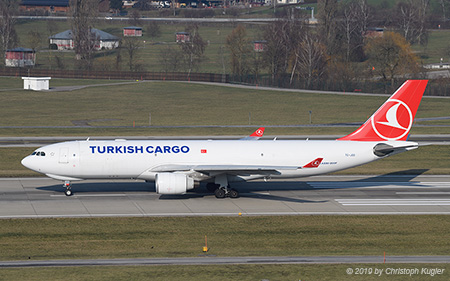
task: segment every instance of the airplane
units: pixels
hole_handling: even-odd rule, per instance
[[[403,152],[418,148],[418,143],[407,140],[418,108],[427,84],[429,80],[408,80],[359,128],[349,135],[333,140],[258,140],[263,134],[265,128],[259,128],[251,136],[238,140],[127,140],[123,139],[95,141],[91,140],[62,142],[41,147],[20,162],[26,167],[54,179],[64,181],[65,195],[72,195],[71,182],[92,179],[135,179],[155,182],[156,192],[160,194],[184,194],[198,186],[200,182],[206,182],[207,189],[214,192],[216,198],[239,198],[239,192],[230,187],[229,183],[259,179],[299,178],[335,172],[364,164]]]

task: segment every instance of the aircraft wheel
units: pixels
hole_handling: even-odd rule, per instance
[[[229,193],[230,198],[239,198],[239,192],[237,190],[233,189],[231,189]]]
[[[65,190],[65,195],[67,196],[71,196],[73,194],[71,190],[70,189],[66,189],[68,190]]]
[[[221,198],[219,199],[225,198],[226,194],[224,189],[220,188],[217,188],[214,192],[216,198]]]

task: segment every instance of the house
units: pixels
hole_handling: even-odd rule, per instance
[[[17,67],[34,66],[35,64],[35,51],[31,49],[19,47],[19,48],[10,49],[6,50],[5,55],[5,66],[13,67]]]
[[[364,34],[364,37],[368,38],[372,38],[381,37],[383,36],[384,30],[383,28],[369,27]]]
[[[124,27],[123,32],[123,36],[127,36],[134,37],[142,36],[142,27],[131,26],[129,27]]]
[[[113,49],[119,47],[119,38],[115,36],[100,30],[93,28],[91,30],[93,36],[92,37],[95,42],[95,50],[108,49]],[[70,50],[74,49],[74,43],[73,39],[74,35],[71,29],[66,31],[53,35],[49,37],[50,43],[50,48],[61,50]]]
[[[181,43],[190,42],[190,34],[187,32],[177,32],[176,35],[176,41],[177,43]]]
[[[253,50],[256,52],[263,52],[265,47],[267,43],[267,41],[263,40],[261,41],[253,41]]]
[[[69,10],[69,0],[22,0],[20,4],[20,10],[25,11],[33,11],[40,10],[52,12],[68,12]]]

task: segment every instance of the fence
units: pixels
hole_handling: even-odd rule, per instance
[[[181,81],[190,81],[209,82],[228,83],[229,81],[229,76],[228,75],[209,73],[194,73],[170,72],[141,72],[119,71],[93,71],[71,70],[51,70],[27,68],[0,68],[0,76],[33,77],[46,77],[61,78],[84,79],[108,79],[131,80],[158,80]]]

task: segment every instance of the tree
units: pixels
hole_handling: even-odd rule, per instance
[[[5,51],[16,46],[18,40],[16,32],[14,26],[16,21],[15,17],[18,11],[18,5],[19,1],[13,0],[1,0],[0,3],[0,50],[2,55],[4,55]]]
[[[324,74],[326,69],[327,61],[326,47],[321,43],[320,43],[316,34],[307,31],[302,40],[298,46],[295,51],[295,61],[294,68],[298,75],[300,77],[304,79],[306,88],[310,88],[312,82],[320,79]]]
[[[110,0],[109,3],[110,9],[114,11],[117,15],[122,9],[123,5],[123,1],[121,0]]]
[[[428,10],[429,4],[429,0],[409,0],[405,2],[399,2],[396,7],[395,12],[397,20],[397,24],[402,31],[404,37],[412,44],[417,42],[422,45],[426,44],[428,40],[428,34],[427,30],[425,26],[426,22],[426,14]]]
[[[368,57],[368,61],[367,62],[375,74],[381,76],[384,81],[391,83],[391,87],[394,88],[394,81],[396,76],[404,75],[417,72],[418,70],[418,58],[412,51],[410,45],[402,35],[392,32],[385,32],[383,37],[373,38],[369,40],[365,47],[365,51]]]
[[[206,48],[207,44],[200,35],[198,30],[198,26],[194,24],[187,27],[186,30],[190,35],[190,40],[187,42],[178,43],[182,51],[184,56],[184,60],[186,67],[188,70],[188,78],[190,75],[191,71],[199,65],[203,58],[203,55]]]
[[[179,71],[179,69],[183,60],[183,54],[181,49],[176,48],[176,49],[171,47],[170,45],[166,45],[166,46],[163,50],[162,49],[159,57],[160,59],[159,60],[165,72],[174,72]]]
[[[318,7],[317,5],[318,13],[318,17],[319,23],[318,28],[318,32],[320,39],[327,48],[328,53],[331,54],[336,52],[336,46],[337,26],[336,21],[338,10],[338,4],[337,0],[318,0]]]
[[[43,37],[40,32],[36,29],[28,31],[28,42],[29,46],[33,49],[34,52],[38,48],[41,42],[41,38]]]
[[[137,52],[141,46],[142,45],[140,39],[139,39],[135,37],[124,37],[121,43],[123,48],[127,51],[128,55],[128,62],[129,70],[131,71],[135,70],[135,58],[137,54]]]
[[[245,27],[243,25],[239,25],[227,36],[226,43],[227,47],[230,51],[230,55],[232,71],[233,74],[241,76],[246,75],[249,71],[249,59],[252,49],[249,40],[248,40]]]
[[[95,44],[98,40],[91,30],[93,27],[93,23],[97,15],[98,7],[98,0],[70,0],[70,18],[72,29],[76,58],[84,63],[86,68],[90,69],[92,67],[93,55]]]
[[[153,38],[160,37],[161,35],[161,29],[157,22],[155,21],[150,21],[147,26],[146,30],[146,34],[151,37]]]
[[[304,35],[304,27],[303,22],[296,20],[288,19],[284,19],[271,23],[264,27],[263,32],[263,37],[266,42],[263,54],[263,60],[264,66],[268,68],[273,82],[288,71],[291,64],[292,66],[292,60],[294,50],[302,39]]]

